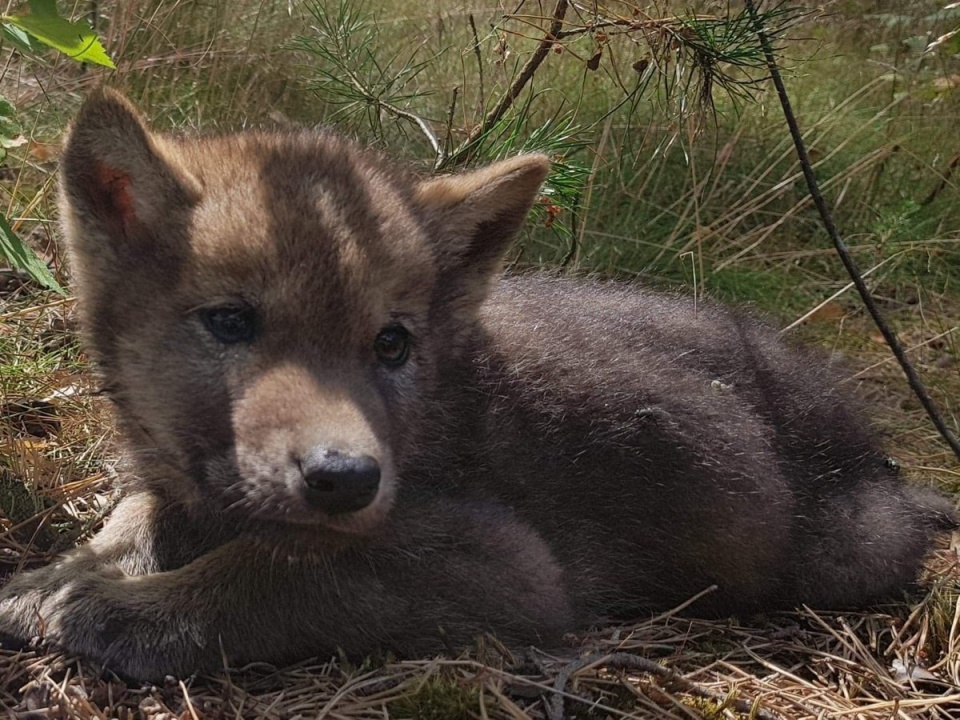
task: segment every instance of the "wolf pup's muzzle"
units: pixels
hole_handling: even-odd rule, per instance
[[[346,455],[337,450],[324,447],[316,447],[300,462],[305,488],[305,497],[312,506],[329,515],[338,515],[360,510],[368,506],[375,498],[379,488],[381,473],[379,463],[371,455]]]

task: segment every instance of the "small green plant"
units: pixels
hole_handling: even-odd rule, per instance
[[[25,15],[0,15],[0,45],[7,41],[24,56],[36,56],[51,47],[77,62],[92,63],[111,68],[115,67],[92,29],[83,23],[73,22],[59,15],[54,0],[29,0],[30,13]],[[60,293],[64,292],[46,265],[18,235],[8,217],[8,213],[0,212],[0,256],[15,267],[21,269],[42,286]],[[0,95],[0,163],[6,159],[8,150],[25,144],[14,105]]]
[[[93,63],[111,68],[116,68],[90,27],[82,23],[70,21],[58,14],[54,0],[30,0],[28,4],[31,12],[27,15],[0,15],[0,31],[5,39],[12,43],[22,52],[28,54],[37,54],[47,47],[56,49],[76,61]]]
[[[458,681],[456,677],[441,675],[423,682],[413,691],[389,703],[390,718],[408,718],[412,720],[453,720],[475,716],[480,705],[480,689]]]

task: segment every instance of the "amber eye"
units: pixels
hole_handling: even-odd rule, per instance
[[[231,305],[227,306],[203,309],[199,311],[199,316],[207,329],[215,339],[224,344],[235,344],[252,340],[256,332],[256,313],[254,309],[245,305]]]
[[[409,331],[401,325],[390,325],[380,331],[376,338],[374,345],[375,351],[380,362],[388,368],[397,368],[403,365],[408,359],[411,342],[411,337]]]

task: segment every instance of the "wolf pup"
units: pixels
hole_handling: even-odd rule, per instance
[[[62,155],[62,214],[88,345],[114,401],[126,450],[125,496],[97,538],[46,567],[14,578],[0,594],[0,632],[21,640],[39,636],[135,678],[151,679],[255,661],[284,662],[342,651],[357,657],[381,648],[411,656],[464,646],[486,630],[510,644],[554,644],[570,628],[672,606],[716,584],[690,611],[712,615],[794,606],[857,606],[890,596],[914,581],[932,536],[954,522],[946,500],[893,478],[869,429],[816,360],[785,346],[772,330],[737,312],[623,285],[536,276],[501,278],[504,256],[549,170],[546,157],[530,154],[457,175],[419,179],[332,133],[252,133],[187,139],[153,133],[128,101],[102,90],[84,104]]]

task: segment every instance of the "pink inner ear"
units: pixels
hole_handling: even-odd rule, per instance
[[[128,234],[133,228],[137,221],[135,203],[130,176],[103,163],[96,163],[94,171],[95,194],[95,202],[106,217],[124,234]]]

